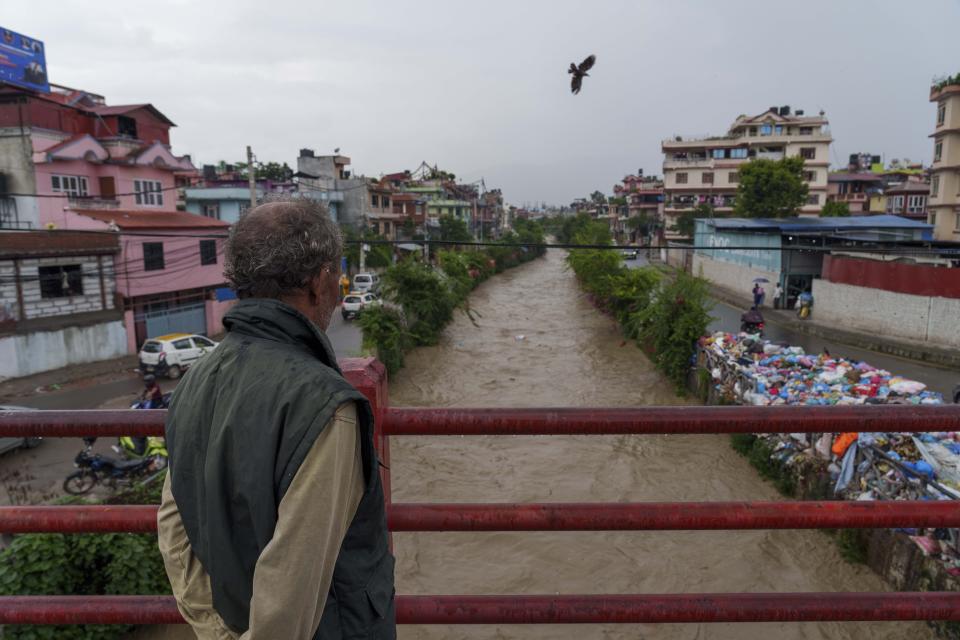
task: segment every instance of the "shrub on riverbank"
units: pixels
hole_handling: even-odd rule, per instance
[[[15,536],[11,544],[0,552],[0,595],[168,595],[170,590],[155,534],[24,534]],[[134,628],[130,625],[90,625],[56,626],[12,625],[3,629],[3,638],[20,640],[107,640],[118,638]],[[145,487],[104,499],[100,504],[159,504],[162,478]],[[70,497],[58,502],[73,504],[93,504],[97,502]]]
[[[637,341],[658,368],[680,389],[684,388],[697,341],[704,333],[710,321],[706,281],[681,272],[671,281],[661,282],[660,272],[651,267],[626,269],[619,251],[612,249],[572,249],[566,259],[583,288],[600,308],[613,314],[621,325],[626,336]],[[608,225],[577,217],[560,231],[565,234],[575,230],[572,243],[584,245],[611,245]]]
[[[436,266],[427,264],[416,258],[409,258],[386,269],[381,276],[384,306],[364,310],[358,321],[363,333],[364,347],[374,350],[389,372],[393,373],[403,367],[404,352],[414,347],[435,344],[459,307],[469,314],[468,296],[475,287],[494,274],[529,261],[545,253],[543,231],[538,223],[518,219],[512,231],[505,233],[497,243],[482,249],[442,250],[436,253]]]

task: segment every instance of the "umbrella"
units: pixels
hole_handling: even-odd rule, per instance
[[[752,281],[755,283],[768,283],[770,282],[767,278],[759,277],[761,278],[756,278]]]

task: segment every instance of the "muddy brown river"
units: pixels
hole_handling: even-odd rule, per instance
[[[398,594],[499,594],[850,591],[887,590],[874,573],[843,561],[831,540],[818,531],[718,532],[399,533],[394,535]],[[579,292],[571,272],[564,271],[563,252],[553,250],[546,257],[496,277],[481,286],[470,299],[476,326],[460,313],[437,346],[418,349],[408,356],[405,367],[390,384],[390,403],[395,406],[456,406],[489,407],[662,405],[683,403],[636,347],[624,342],[613,322],[596,311]],[[393,497],[396,502],[500,502],[770,500],[779,496],[720,436],[612,436],[466,437],[395,437],[391,442]],[[582,625],[400,626],[400,638],[732,639],[932,638],[932,633],[923,623],[765,623],[692,625]]]

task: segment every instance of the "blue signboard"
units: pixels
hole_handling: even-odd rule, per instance
[[[0,27],[0,81],[9,84],[40,92],[49,93],[50,89],[45,59],[45,49],[42,42]]]

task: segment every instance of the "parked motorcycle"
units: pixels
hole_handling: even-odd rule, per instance
[[[156,456],[169,457],[165,444],[165,439],[161,437],[124,436],[119,438],[117,444],[112,446],[112,450],[128,459],[141,459]],[[131,406],[131,410],[147,410],[147,401],[137,399]],[[172,392],[163,394],[160,408],[165,409],[169,407]]]
[[[121,460],[93,453],[92,448],[97,438],[84,438],[84,447],[75,458],[75,466],[79,469],[68,475],[63,482],[63,490],[72,495],[83,495],[90,492],[96,485],[101,484],[115,490],[119,488],[129,488],[139,483],[147,484],[158,478],[167,465],[166,457],[158,455],[129,460]]]

